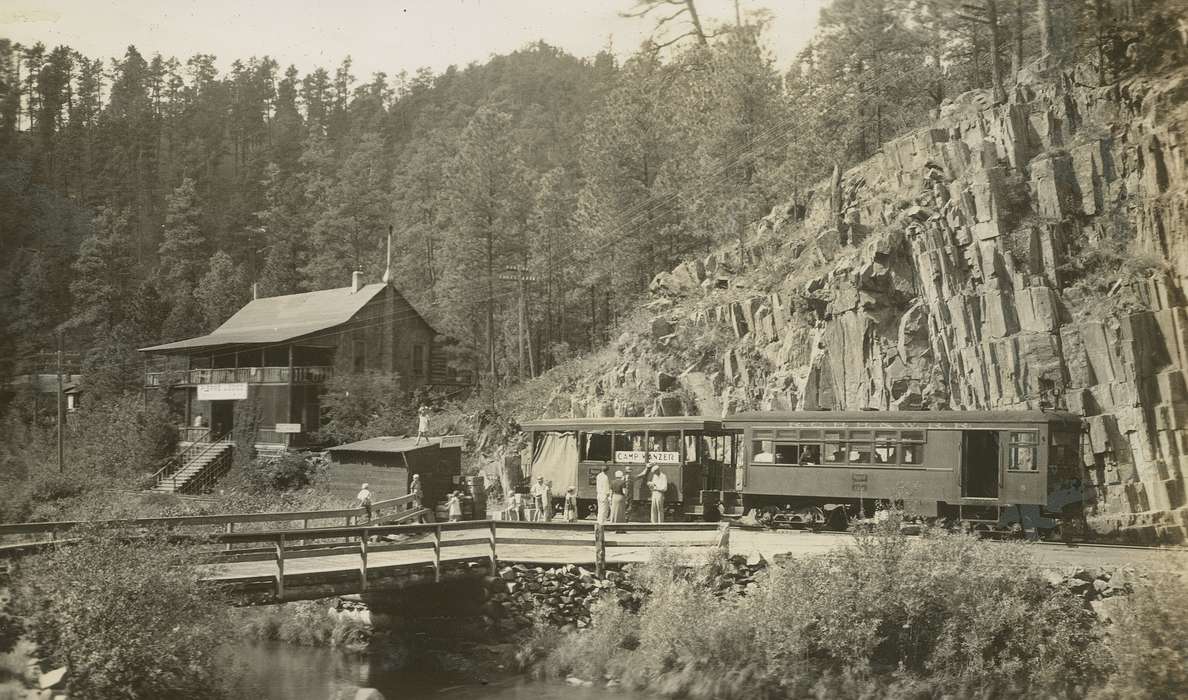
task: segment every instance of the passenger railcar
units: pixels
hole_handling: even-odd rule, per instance
[[[1062,521],[1082,517],[1082,489],[1080,459],[1081,419],[1069,413],[1029,411],[967,412],[902,412],[753,412],[734,415],[724,420],[724,428],[743,433],[744,453],[738,480],[743,509],[798,514],[791,520],[804,522],[839,521],[864,513],[870,516],[877,501],[902,502],[908,511],[924,516],[976,524],[986,529],[1021,527],[1049,531]]]
[[[667,507],[670,512],[694,518],[704,517],[707,505],[712,512],[724,499],[728,507],[733,506],[737,497],[736,470],[740,431],[725,430],[719,418],[679,417],[562,419],[529,421],[520,426],[529,436],[532,447],[530,475],[534,481],[538,475],[551,483],[554,500],[562,499],[568,487],[575,487],[581,513],[586,513],[594,505],[596,476],[606,466],[611,477],[619,470],[629,477],[631,500],[638,504],[648,499],[644,466],[649,463],[657,464],[668,478]]]

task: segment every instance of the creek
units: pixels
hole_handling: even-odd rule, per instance
[[[389,700],[422,700],[430,698],[441,700],[604,700],[642,700],[645,696],[596,687],[571,687],[565,684],[535,682],[519,677],[504,677],[483,683],[464,676],[445,673],[383,670],[370,663],[366,655],[347,653],[332,649],[294,646],[281,643],[256,643],[230,646],[227,650],[226,665],[240,697],[262,700],[327,700],[338,696],[339,691],[352,687],[374,687]]]

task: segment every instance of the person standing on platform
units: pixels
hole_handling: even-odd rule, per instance
[[[658,465],[651,466],[651,477],[648,484],[651,489],[651,522],[656,523],[662,523],[664,519],[664,509],[665,497],[668,486],[668,481],[667,477],[660,469]]]
[[[611,485],[608,473],[609,465],[604,464],[596,478],[597,523],[601,524],[605,523],[609,518]]]
[[[566,522],[575,522],[577,518],[577,513],[578,505],[575,487],[568,487],[565,497],[564,513]]]
[[[620,523],[625,521],[625,485],[624,472],[616,470],[614,479],[611,484],[611,523]]]
[[[419,445],[423,437],[429,443],[429,410],[428,406],[423,405],[418,408],[418,430],[415,444]]]
[[[448,516],[449,522],[459,522],[462,516],[461,497],[459,491],[454,491],[447,502]]]
[[[369,483],[363,483],[360,490],[357,495],[356,499],[358,506],[364,509],[366,514],[366,520],[369,522],[372,518],[372,505],[373,495],[369,488]]]
[[[543,521],[547,519],[546,512],[548,505],[548,498],[547,487],[542,476],[538,476],[536,482],[530,487],[530,494],[533,500],[533,504],[536,511],[534,518],[537,521]]]
[[[421,507],[423,496],[423,488],[421,483],[419,474],[414,474],[409,487],[409,494],[413,496],[412,501],[411,508],[416,509]]]

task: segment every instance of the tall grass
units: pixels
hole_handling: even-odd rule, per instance
[[[235,614],[238,637],[249,640],[266,641],[278,641],[301,646],[342,648],[360,650],[365,649],[371,638],[370,626],[358,617],[336,613],[327,601],[302,601],[267,607],[238,609]]]
[[[1026,547],[984,543],[970,537],[938,532],[908,539],[890,528],[856,536],[852,544],[831,554],[805,557],[769,568],[747,596],[718,592],[719,563],[710,562],[688,571],[667,558],[631,575],[649,593],[636,616],[609,598],[593,607],[591,630],[548,641],[552,649],[539,651],[538,674],[548,677],[617,678],[627,687],[674,697],[708,698],[861,697],[1014,697],[1079,698],[1104,685],[1114,663],[1103,640],[1103,627],[1081,597],[1049,585],[1031,563]]]

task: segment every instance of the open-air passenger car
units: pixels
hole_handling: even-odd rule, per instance
[[[739,440],[738,431],[725,431],[720,420],[701,417],[630,418],[551,419],[525,422],[521,427],[529,435],[532,452],[530,475],[533,481],[540,476],[551,483],[554,501],[562,499],[568,487],[574,487],[579,501],[579,513],[583,515],[594,505],[596,476],[605,464],[612,479],[617,470],[630,475],[630,499],[637,504],[648,499],[644,466],[649,462],[659,466],[670,482],[665,502],[671,512],[701,519],[705,503],[713,507],[725,499],[731,506],[738,495],[735,480]]]

